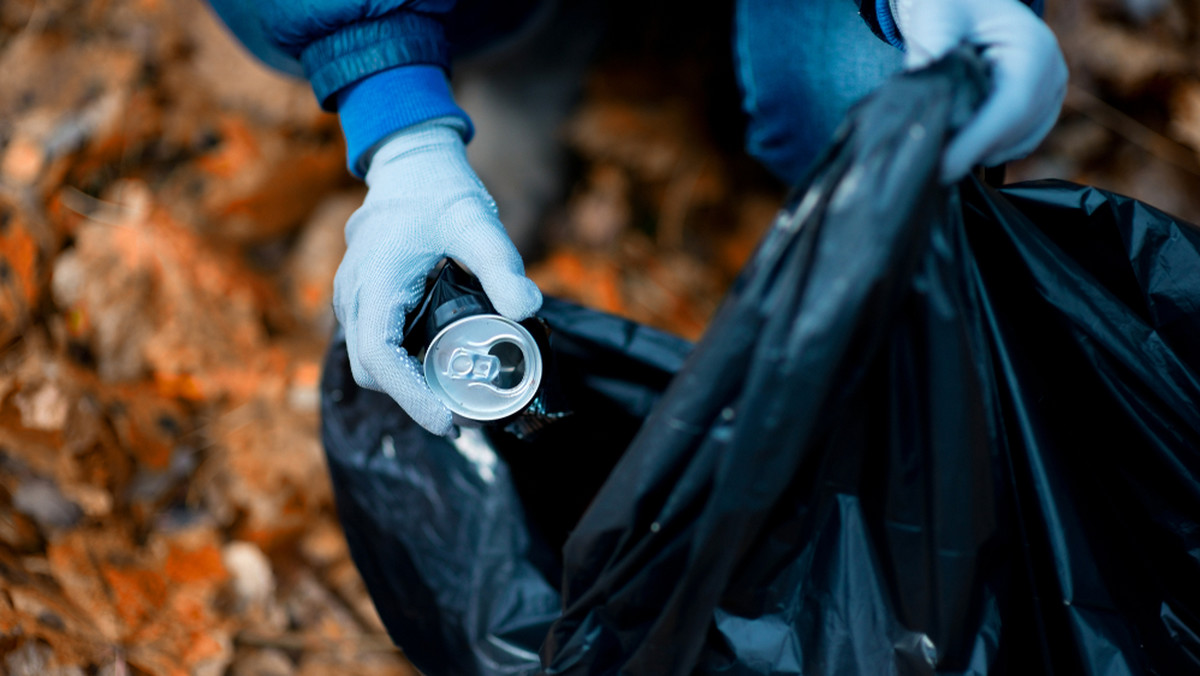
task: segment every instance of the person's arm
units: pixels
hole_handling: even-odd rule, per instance
[[[472,131],[469,118],[454,102],[447,80],[449,53],[443,21],[455,1],[373,0],[327,0],[303,3],[292,0],[208,0],[217,14],[244,46],[266,64],[291,75],[307,77],[322,108],[337,113],[347,140],[347,165],[360,178],[365,175],[370,155],[383,139],[404,128],[436,118],[452,116],[462,119],[468,141]]]
[[[1030,154],[1053,127],[1065,96],[1068,73],[1065,62],[1052,31],[1040,20],[1043,0],[858,0],[861,15],[879,36],[906,52],[906,68],[919,68],[941,57],[963,42],[975,45],[992,69],[992,92],[973,119],[954,138],[943,157],[942,177],[947,183],[959,180],[978,164],[992,166]]]
[[[525,275],[522,260],[499,220],[494,202],[467,162],[464,147],[472,132],[470,119],[454,102],[447,79],[448,52],[442,20],[454,0],[211,0],[215,9],[244,44],[267,63],[294,71],[298,63],[323,108],[337,112],[347,141],[348,167],[368,184],[367,198],[345,226],[347,249],[334,280],[334,311],[346,335],[349,360],[358,385],[389,394],[418,424],[437,434],[448,434],[452,425],[451,413],[430,390],[415,358],[400,347],[405,315],[419,303],[427,273],[445,256],[461,261],[477,275],[497,311],[513,320],[525,319],[541,306],[541,293]]]

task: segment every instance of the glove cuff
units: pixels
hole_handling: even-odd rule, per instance
[[[377,199],[386,198],[395,193],[406,193],[421,186],[429,186],[438,192],[451,185],[463,185],[463,181],[469,181],[480,190],[484,188],[467,161],[464,136],[469,129],[461,118],[454,116],[444,116],[409,126],[394,133],[379,142],[378,149],[371,153],[365,180],[371,190],[368,196]]]

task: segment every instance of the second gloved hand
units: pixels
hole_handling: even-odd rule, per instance
[[[440,118],[409,127],[387,140],[373,156],[365,178],[369,189],[363,204],[352,216],[345,227],[347,250],[335,277],[333,302],[335,313],[345,332],[350,363],[355,380],[360,386],[389,394],[419,425],[436,434],[445,435],[452,426],[451,413],[429,389],[418,361],[400,346],[405,316],[421,299],[427,273],[445,256],[465,264],[479,279],[497,312],[513,320],[525,319],[540,307],[542,298],[535,284],[525,276],[522,260],[498,219],[494,202],[467,162],[462,136],[463,123],[456,118]]]
[[[952,140],[943,159],[942,175],[943,181],[954,182],[966,175],[974,164],[993,166],[1031,153],[1053,127],[1065,96],[1068,72],[1053,31],[1019,0],[889,0],[894,18],[905,42],[907,68],[919,68],[945,55],[964,41],[977,46],[992,69],[992,92],[970,123]]]

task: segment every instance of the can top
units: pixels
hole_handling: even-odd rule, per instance
[[[465,317],[446,326],[429,342],[424,361],[425,376],[430,387],[451,411],[467,418],[483,421],[499,420],[520,411],[535,397],[541,382],[542,373],[541,355],[531,333],[519,324],[499,315],[485,314]]]

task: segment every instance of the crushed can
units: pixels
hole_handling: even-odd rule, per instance
[[[525,437],[570,413],[557,388],[547,380],[553,370],[547,359],[549,352],[549,329],[536,316],[519,323],[499,315],[491,304],[477,279],[454,261],[447,259],[429,279],[422,301],[406,318],[403,347],[422,362],[424,375],[432,391],[451,410],[459,424],[480,424],[497,425],[519,437]]]

